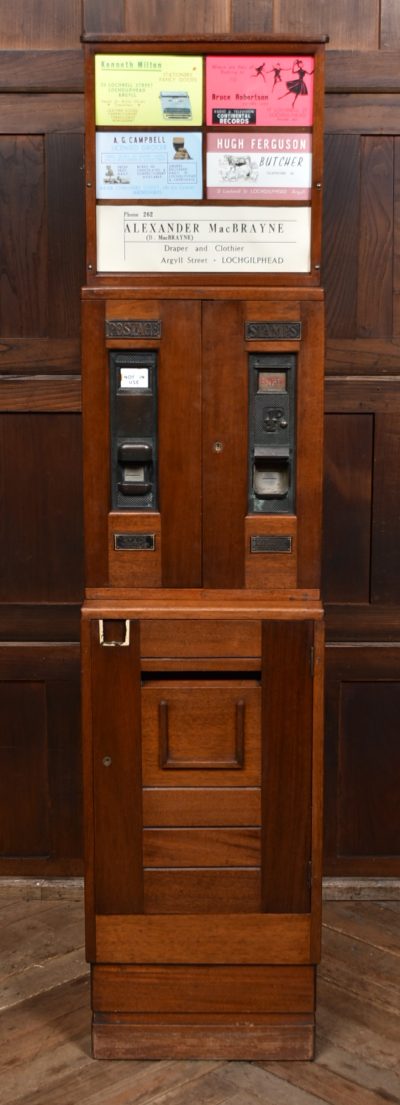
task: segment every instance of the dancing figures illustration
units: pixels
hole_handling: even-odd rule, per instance
[[[293,95],[292,107],[296,102],[298,97],[301,96],[308,95],[308,91],[306,83],[304,79],[305,75],[311,75],[315,70],[308,71],[304,69],[302,59],[296,59],[292,68],[292,73],[296,73],[296,79],[285,82],[288,90],[283,96],[279,97],[280,100],[291,94]]]

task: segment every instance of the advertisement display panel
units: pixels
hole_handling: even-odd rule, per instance
[[[97,267],[99,272],[218,272],[223,273],[264,272],[308,272],[310,267],[311,208],[307,207],[254,207],[186,206],[180,210],[173,206],[151,207],[147,206],[97,206]]]
[[[206,86],[207,126],[243,126],[311,126],[313,119],[313,82],[314,62],[311,56],[298,57],[288,56],[209,56],[206,60]]]
[[[207,199],[280,199],[305,200],[310,198],[312,174],[312,135],[305,133],[253,133],[225,131],[220,133],[212,132],[207,135]]]
[[[97,126],[170,126],[175,124],[202,125],[202,81],[203,65],[201,57],[186,56],[123,54],[100,54],[95,57],[95,117]]]
[[[159,199],[201,199],[203,194],[202,173],[202,136],[200,132],[150,131],[109,132],[98,131],[96,137],[96,193],[98,199],[123,199],[144,198]]]

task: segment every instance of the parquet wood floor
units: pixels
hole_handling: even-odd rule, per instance
[[[260,1063],[205,1061],[96,1062],[90,1058],[88,973],[83,954],[83,911],[81,901],[45,898],[25,900],[22,891],[0,896],[1,957],[0,1030],[0,1105],[226,1105],[320,1105],[386,1105],[400,1102],[400,902],[329,902],[324,905],[324,947],[318,986],[318,1034],[317,1055],[315,1063]]]

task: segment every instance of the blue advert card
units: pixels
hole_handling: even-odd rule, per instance
[[[203,195],[202,162],[202,137],[200,132],[185,132],[178,130],[159,131],[98,132],[96,136],[96,193],[98,199],[201,199]]]

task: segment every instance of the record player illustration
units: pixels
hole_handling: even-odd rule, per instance
[[[188,120],[192,118],[192,110],[189,96],[187,92],[160,92],[161,109],[164,119],[183,119]]]

